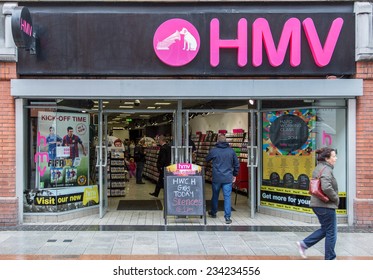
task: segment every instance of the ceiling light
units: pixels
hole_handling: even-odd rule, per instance
[[[148,106],[147,109],[155,109],[157,107],[153,106]]]
[[[96,104],[97,104],[100,102],[96,100],[92,101]],[[104,104],[108,104],[110,102],[108,101],[103,101]]]
[[[168,102],[157,102],[153,105],[169,105],[172,103]]]
[[[124,104],[127,105],[134,105],[134,102],[132,101],[125,101]]]
[[[133,109],[134,107],[135,106],[130,106],[123,105],[119,106],[119,108],[128,109]]]

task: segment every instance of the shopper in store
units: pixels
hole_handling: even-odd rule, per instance
[[[196,158],[196,153],[197,149],[195,143],[192,138],[192,134],[190,133],[188,141],[189,143],[189,147],[191,147],[191,158],[193,163],[195,162]]]
[[[143,139],[141,139],[137,144],[134,150],[134,160],[136,164],[136,184],[145,184],[145,181],[144,183],[142,177],[144,166],[146,161],[145,140]]]
[[[301,241],[297,242],[298,249],[300,254],[303,258],[307,258],[306,253],[305,255],[306,250],[325,238],[325,260],[332,260],[336,259],[335,247],[337,238],[337,226],[336,209],[338,209],[339,202],[338,189],[338,185],[333,173],[333,169],[337,159],[336,150],[328,147],[317,150],[316,151],[318,163],[312,174],[313,178],[320,178],[322,190],[329,199],[329,201],[325,202],[313,195],[311,196],[310,205],[317,217],[321,225],[321,228],[317,230]]]
[[[206,157],[206,162],[212,161],[212,190],[211,209],[208,213],[211,218],[216,218],[217,216],[218,201],[221,188],[223,190],[224,202],[224,215],[226,224],[232,224],[231,215],[231,201],[232,185],[235,181],[239,171],[239,161],[237,156],[234,150],[230,146],[227,142],[224,134],[219,134],[215,147],[211,149],[209,153]]]
[[[129,174],[130,180],[132,177],[136,177],[137,164],[136,163],[134,159],[135,158],[130,158],[128,164]]]
[[[134,152],[135,146],[136,146],[134,141],[132,140],[130,141],[129,150],[129,157],[134,157]]]
[[[153,193],[149,193],[151,196],[158,197],[161,189],[164,188],[164,168],[167,166],[171,164],[171,148],[168,144],[165,137],[161,135],[158,137],[158,141],[160,148],[158,155],[157,163],[157,167],[159,174],[158,180],[156,184],[155,189]]]

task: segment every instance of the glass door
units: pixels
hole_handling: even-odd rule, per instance
[[[257,174],[258,161],[257,136],[257,128],[258,112],[253,110],[249,111],[249,140],[247,166],[248,167],[249,181],[248,203],[250,210],[250,217],[253,218],[255,217],[256,207],[256,196],[257,190],[256,186]]]
[[[108,207],[108,196],[107,191],[108,193],[107,164],[108,157],[107,154],[108,143],[107,122],[107,115],[103,115],[103,106],[102,100],[99,100],[98,105],[99,105],[98,116],[98,130],[96,152],[97,159],[96,163],[96,167],[98,171],[98,183],[99,187],[100,199],[99,218],[103,218],[107,211]]]

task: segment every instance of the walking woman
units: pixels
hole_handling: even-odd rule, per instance
[[[317,217],[321,225],[321,228],[317,230],[301,241],[296,242],[300,253],[303,258],[307,258],[305,253],[306,249],[310,248],[324,238],[325,238],[325,260],[334,260],[336,257],[335,248],[337,237],[337,227],[336,210],[339,204],[338,185],[333,173],[333,169],[337,159],[336,150],[331,148],[323,148],[316,151],[318,163],[312,174],[313,178],[320,177],[322,190],[329,199],[329,202],[324,202],[315,196],[311,195],[310,205]]]

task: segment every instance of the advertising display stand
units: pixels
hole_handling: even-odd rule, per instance
[[[166,167],[164,177],[165,182],[164,213],[165,224],[167,225],[167,216],[186,217],[196,216],[204,219],[204,223],[206,226],[206,204],[204,188],[204,184],[203,167],[189,163],[178,163]]]

